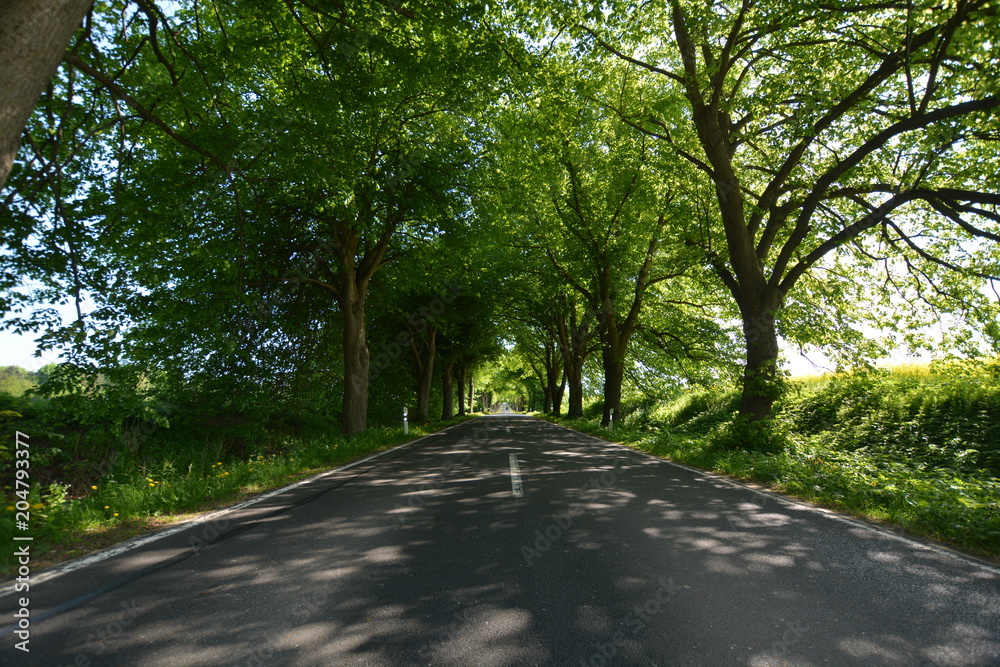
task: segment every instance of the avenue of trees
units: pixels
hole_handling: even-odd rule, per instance
[[[588,396],[602,395],[604,424],[621,412],[623,396],[725,382],[741,386],[740,420],[766,424],[783,389],[779,343],[817,346],[854,363],[876,357],[892,342],[919,347],[924,325],[946,318],[953,323],[940,345],[961,356],[1000,350],[1000,174],[1000,5],[990,0],[806,3],[765,0],[580,4],[558,0],[536,3],[233,0],[38,2],[17,1],[0,11],[0,57],[14,52],[0,77],[0,224],[4,237],[2,294],[8,328],[44,332],[42,344],[64,350],[65,364],[45,374],[44,392],[102,397],[105,418],[119,425],[166,404],[207,421],[285,428],[332,423],[345,435],[398,420],[405,405],[414,419],[449,418],[507,397],[553,413],[581,416]],[[41,304],[71,303],[77,316],[67,323]],[[34,29],[55,41],[29,51],[21,40]]]

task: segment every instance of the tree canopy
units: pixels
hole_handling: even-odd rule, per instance
[[[968,356],[999,350],[1000,184],[996,170],[1000,117],[1000,14],[991,0],[814,4],[773,0],[583,5],[559,1],[498,6],[486,3],[207,1],[112,0],[93,4],[29,118],[3,195],[3,303],[8,328],[46,332],[42,344],[65,350],[65,369],[51,389],[116,387],[165,397],[198,396],[205,411],[239,414],[315,413],[350,434],[396,418],[401,403],[420,419],[464,413],[478,399],[517,395],[539,410],[581,416],[585,397],[600,395],[606,424],[627,396],[731,380],[742,385],[740,412],[748,421],[766,420],[781,393],[780,342],[818,344],[858,361],[886,351],[867,331],[884,329],[901,345],[919,346],[921,326],[950,313],[955,323],[947,351]],[[74,302],[77,318],[64,324],[41,304]]]

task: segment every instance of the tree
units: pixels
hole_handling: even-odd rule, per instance
[[[1000,16],[991,2],[961,0],[942,6],[933,2],[792,4],[758,0],[706,3],[672,0],[663,6],[644,5],[638,12],[612,11],[606,21],[594,16],[573,18],[583,42],[633,67],[635,84],[621,95],[594,97],[600,107],[613,109],[634,128],[695,167],[700,182],[715,193],[711,207],[704,209],[702,232],[687,241],[702,252],[739,310],[747,349],[740,413],[753,422],[767,417],[780,390],[777,373],[778,333],[785,307],[797,298],[812,317],[815,337],[835,318],[822,316],[810,294],[851,295],[851,288],[831,289],[831,282],[844,280],[833,271],[819,278],[817,271],[832,257],[851,256],[858,263],[893,255],[920,281],[930,277],[929,265],[948,266],[966,275],[965,287],[950,291],[991,310],[978,295],[983,279],[996,274],[996,252],[967,253],[968,243],[998,241],[998,184],[995,171],[981,168],[995,160],[1000,96],[993,73],[1000,64],[1000,50],[982,36],[998,34]],[[825,304],[838,317],[851,311],[847,300]],[[786,320],[786,328],[801,334],[810,326]],[[929,291],[945,289],[943,283],[924,283]],[[670,26],[669,38],[658,27]]]
[[[600,320],[584,304],[580,304],[574,294],[567,294],[565,298],[566,316],[559,321],[559,342],[563,357],[563,365],[569,393],[567,417],[580,419],[583,415],[583,390],[584,366],[588,358],[599,349]]]
[[[496,358],[504,352],[499,340],[504,334],[497,308],[499,299],[493,272],[486,262],[477,262],[477,257],[496,249],[485,243],[477,254],[469,258],[464,268],[467,277],[457,284],[459,292],[455,301],[449,305],[444,322],[443,337],[439,337],[438,349],[444,369],[442,381],[444,407],[443,418],[450,418],[452,403],[448,398],[449,373],[451,377],[453,398],[457,400],[457,415],[465,415],[473,406],[473,374],[476,366]]]
[[[49,83],[59,64],[74,32],[79,28],[93,0],[6,0],[0,7],[0,62],[4,62],[3,75],[0,79],[0,189],[4,186],[13,165],[20,143],[22,132],[41,93]]]
[[[613,77],[602,83],[569,79],[570,65],[563,63],[563,69],[552,68],[545,93],[512,106],[513,117],[505,130],[505,142],[513,155],[509,159],[507,188],[516,192],[513,216],[525,220],[519,227],[549,262],[553,272],[579,296],[586,309],[582,319],[596,319],[600,339],[604,379],[604,425],[619,411],[630,342],[639,325],[647,293],[656,285],[672,280],[681,294],[680,279],[696,267],[675,229],[689,216],[685,202],[680,196],[681,176],[664,173],[670,167],[659,160],[650,141],[619,121],[616,115],[554,91],[592,86],[610,87]],[[510,190],[503,194],[510,201]]]
[[[562,361],[558,338],[555,332],[555,320],[553,319],[548,327],[530,327],[525,331],[526,337],[519,341],[514,350],[514,354],[519,354],[535,376],[542,395],[542,412],[559,416],[566,379],[562,366]]]
[[[95,37],[65,59],[99,86],[88,99],[102,99],[121,132],[99,143],[101,154],[88,164],[115,164],[115,174],[90,188],[97,215],[105,218],[93,227],[113,228],[98,252],[91,238],[87,250],[112,256],[133,290],[123,301],[171,304],[170,309],[133,307],[107,300],[103,312],[126,310],[142,322],[132,331],[158,331],[177,341],[182,331],[165,332],[184,312],[217,313],[219,325],[202,328],[190,317],[191,341],[183,343],[192,365],[205,367],[211,355],[213,369],[248,379],[276,358],[266,352],[295,328],[316,322],[339,323],[343,334],[336,348],[342,359],[342,431],[355,434],[367,425],[369,358],[366,325],[370,281],[401,246],[432,237],[442,222],[463,206],[460,174],[469,164],[468,114],[478,105],[477,81],[496,79],[496,61],[475,29],[483,11],[475,6],[415,10],[373,2],[343,12],[276,2],[253,7],[207,7],[193,0],[171,8],[169,15],[149,3],[123,9],[122,24],[146,24],[149,30],[93,31],[114,44],[101,50]],[[289,283],[302,284],[309,292],[290,327],[274,326]],[[156,243],[196,251],[165,262],[171,251],[157,256]],[[99,136],[103,119],[91,119],[83,131]]]
[[[567,292],[573,289],[562,281],[554,278],[548,259],[534,252],[530,263],[524,261],[506,281],[513,287],[512,297],[497,305],[506,320],[514,324],[510,326],[511,342],[515,343],[514,353],[520,355],[537,378],[542,396],[542,411],[559,416],[567,381],[566,357],[563,336],[569,314]]]
[[[451,112],[474,99],[468,87],[475,81],[476,49],[471,30],[473,22],[458,9],[443,16],[417,16],[373,3],[370,14],[360,11],[349,21],[340,15],[311,10],[274,8],[270,15],[283,17],[276,35],[294,34],[299,41],[301,60],[286,71],[293,81],[277,81],[281,93],[267,101],[275,108],[298,109],[294,117],[314,119],[298,132],[299,119],[290,123],[296,143],[293,150],[277,157],[277,162],[295,177],[284,183],[283,204],[308,229],[323,235],[335,248],[336,262],[327,265],[328,274],[318,274],[305,279],[336,298],[344,327],[343,342],[344,382],[342,432],[355,434],[366,427],[370,357],[366,335],[367,291],[374,274],[390,260],[393,243],[401,231],[414,238],[430,233],[460,193],[455,177],[469,160],[462,120]],[[303,167],[316,176],[303,183],[296,178]],[[352,45],[331,56],[328,47],[336,43]],[[458,62],[466,64],[465,77],[455,75]],[[321,32],[314,34],[304,25],[321,25]],[[336,104],[328,104],[333,91]]]
[[[430,414],[430,405],[439,345],[457,318],[454,305],[461,295],[461,284],[451,274],[441,247],[443,238],[434,241],[414,250],[388,268],[376,290],[383,313],[378,328],[385,332],[373,358],[371,378],[379,377],[409,357],[415,374],[416,408],[413,414],[414,421],[428,421]]]

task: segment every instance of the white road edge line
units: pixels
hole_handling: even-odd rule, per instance
[[[434,437],[454,428],[476,420],[467,420],[422,437],[390,448],[353,462],[325,471],[291,484],[270,491],[230,506],[200,516],[154,533],[132,539],[105,550],[88,555],[32,576],[31,583],[36,585],[71,572],[125,553],[195,526],[258,503],[300,486],[313,482],[331,474],[352,468],[406,446],[410,446],[428,438]],[[0,599],[13,593],[17,582],[13,580],[0,588]]]
[[[523,488],[519,466],[516,454],[510,452],[509,459],[510,471],[511,475],[512,493],[515,498],[523,496]]]
[[[903,543],[921,550],[928,551],[952,558],[1000,576],[1000,568],[970,555],[938,545],[920,541],[892,531],[839,513],[835,511],[815,505],[805,503],[779,493],[752,487],[714,473],[680,463],[661,458],[650,453],[597,437],[569,427],[542,420],[549,424],[572,431],[607,445],[613,445],[655,461],[689,471],[701,476],[756,494],[793,508],[812,512],[841,523],[875,533],[881,536]]]

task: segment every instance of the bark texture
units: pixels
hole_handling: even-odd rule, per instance
[[[344,333],[343,353],[344,357],[344,384],[342,410],[341,433],[351,435],[363,432],[367,426],[368,398],[368,386],[370,359],[366,333],[365,292],[358,289],[353,279],[350,277],[343,280],[339,300],[343,315]]]
[[[0,112],[0,188],[4,185],[10,173],[23,131],[40,95],[52,78],[76,29],[80,26],[93,0],[4,0],[0,5]]]
[[[442,376],[442,391],[443,399],[442,420],[446,421],[451,420],[454,416],[454,398],[453,391],[454,381],[453,362],[449,362],[445,367]]]
[[[434,364],[435,358],[437,329],[433,325],[428,328],[425,338],[418,339],[417,336],[411,335],[411,344],[418,375],[417,400],[417,418],[424,423],[429,419],[430,398],[434,376]]]

